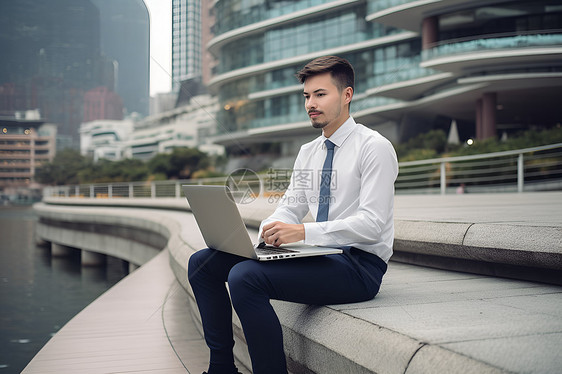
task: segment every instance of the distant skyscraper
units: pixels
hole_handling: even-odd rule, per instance
[[[101,86],[88,91],[84,95],[84,122],[88,122],[101,119],[108,119],[119,120],[123,119],[123,103],[121,97],[113,91],[105,87]]]
[[[20,0],[18,1],[0,1],[0,50],[2,54],[0,61],[0,111],[11,113],[33,109],[40,109],[41,115],[46,121],[58,124],[58,134],[75,140],[79,139],[77,129],[82,120],[83,92],[100,85],[103,61],[100,57],[99,13],[96,7],[88,0],[53,0],[48,2],[37,0]]]
[[[182,81],[189,80],[201,81],[202,75],[202,46],[201,23],[201,0],[172,0],[172,89],[175,91],[179,90]]]
[[[90,0],[99,8],[100,18],[100,38],[101,52],[107,58],[116,62],[116,75],[115,90],[123,100],[123,105],[128,113],[137,112],[148,116],[149,108],[149,16],[147,7],[142,0]]]
[[[204,86],[207,86],[212,78],[213,70],[216,65],[216,59],[209,51],[206,46],[213,38],[212,26],[215,22],[215,15],[214,8],[215,0],[201,0],[201,34],[202,56],[202,82]]]
[[[142,0],[52,0],[48,1],[34,0],[2,0],[0,4],[0,50],[2,54],[0,61],[0,112],[10,113],[32,109],[39,109],[42,117],[47,121],[58,125],[58,143],[78,148],[78,128],[84,117],[84,93],[97,87],[106,87],[120,94],[128,111],[148,114],[148,66],[149,62],[148,31],[148,12]]]

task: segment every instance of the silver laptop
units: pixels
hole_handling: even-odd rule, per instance
[[[342,249],[307,245],[300,243],[287,244],[280,247],[269,246],[262,242],[256,245],[252,243],[250,236],[242,219],[231,192],[227,186],[217,186],[183,185],[182,188],[207,246],[214,249],[244,257],[264,261],[342,253]]]

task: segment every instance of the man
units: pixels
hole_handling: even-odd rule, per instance
[[[232,350],[234,345],[231,320],[231,301],[240,319],[248,346],[254,374],[287,373],[280,323],[270,303],[271,299],[319,305],[359,302],[372,299],[377,294],[391,254],[394,234],[393,221],[393,206],[394,184],[398,171],[396,155],[391,143],[375,131],[356,123],[349,114],[354,88],[354,71],[348,61],[335,56],[317,58],[308,64],[296,75],[304,87],[305,106],[313,127],[322,129],[322,136],[302,146],[295,163],[291,182],[276,210],[260,227],[260,239],[274,246],[301,241],[310,244],[343,248],[343,254],[266,262],[254,261],[206,248],[192,255],[189,262],[188,273],[202,319],[205,338],[211,352],[208,374],[237,373]],[[311,171],[314,178],[313,184],[301,189],[295,175],[303,170]],[[301,223],[309,210],[316,218],[316,222]],[[229,284],[230,297],[225,286],[225,281]]]

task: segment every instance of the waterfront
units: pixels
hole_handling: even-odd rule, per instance
[[[125,268],[121,260],[108,257],[107,267],[81,268],[79,251],[66,258],[51,258],[49,248],[35,245],[34,234],[36,219],[32,207],[0,207],[0,373],[19,373],[48,340],[67,322],[87,305],[125,276]]]

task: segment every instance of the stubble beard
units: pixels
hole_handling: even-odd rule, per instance
[[[325,122],[320,122],[313,120],[311,120],[311,125],[312,123],[313,128],[320,129],[321,129],[328,125],[328,122],[324,121]]]
[[[311,117],[311,123],[313,127],[314,128],[318,129],[322,129],[325,127],[329,124],[330,124],[330,119],[328,118],[323,121],[319,121],[318,119],[312,119]],[[341,109],[339,109],[336,114],[332,120],[339,117],[341,113]],[[323,112],[319,112],[322,113],[320,114],[325,116],[325,113]]]

